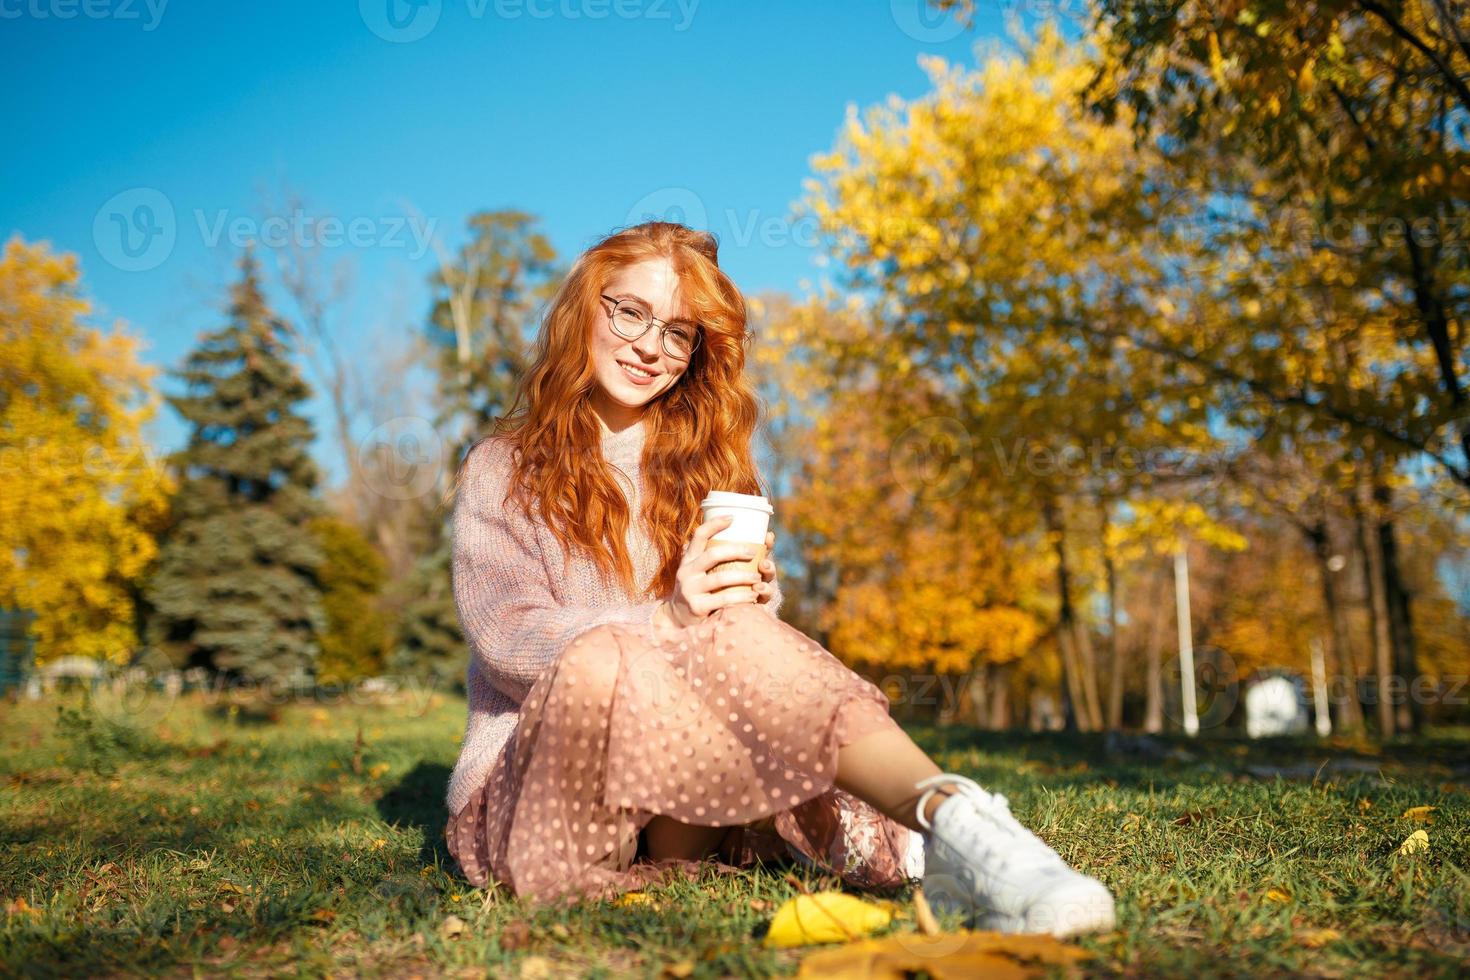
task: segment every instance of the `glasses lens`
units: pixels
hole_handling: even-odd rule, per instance
[[[614,310],[611,321],[614,331],[626,339],[635,340],[642,336],[651,324],[651,320],[637,307],[620,303]],[[695,328],[684,324],[673,324],[663,330],[662,344],[666,353],[675,358],[687,358],[698,345],[699,337]]]
[[[697,343],[698,337],[692,328],[682,325],[675,325],[668,328],[664,333],[663,343],[666,351],[669,355],[680,359],[687,358],[692,352]]]
[[[628,339],[635,339],[643,334],[651,324],[637,308],[620,304],[615,310],[612,319],[612,326],[616,332]]]

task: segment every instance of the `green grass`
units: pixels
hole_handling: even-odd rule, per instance
[[[466,716],[464,701],[441,695],[412,704],[285,704],[268,711],[159,696],[103,709],[74,694],[43,702],[0,703],[5,745],[0,760],[0,974],[274,974],[652,976],[677,963],[697,977],[791,974],[804,952],[766,950],[758,939],[776,904],[793,894],[786,865],[703,879],[653,892],[656,905],[585,904],[569,910],[529,909],[495,890],[472,889],[453,869],[442,839],[443,793]],[[914,728],[913,735],[940,762],[1008,795],[1015,813],[1073,863],[1106,882],[1119,896],[1120,928],[1081,943],[1097,955],[1087,972],[1104,975],[1452,975],[1466,970],[1470,931],[1470,733],[1463,730],[1380,746],[1300,740],[1159,739],[1155,751],[1109,752],[1103,738]],[[1429,832],[1430,850],[1411,857],[1396,857],[1397,846],[1417,828]],[[795,869],[811,889],[835,886],[835,880]],[[1403,812],[1427,804],[1433,823],[1414,823]],[[467,926],[456,939],[442,933],[450,914]]]

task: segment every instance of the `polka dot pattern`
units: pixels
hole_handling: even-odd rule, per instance
[[[445,826],[447,847],[470,883],[483,887],[493,882],[542,903],[614,895],[710,867],[730,872],[787,855],[789,845],[857,887],[890,887],[905,882],[904,855],[911,831],[834,785],[838,748],[891,725],[886,695],[805,634],[749,603],[719,609],[699,623],[654,642],[623,624],[604,624],[577,635],[538,679],[521,705],[514,731],[483,785]],[[691,825],[729,827],[712,860],[651,859],[641,831],[659,813]],[[864,827],[862,834],[843,833],[843,823]]]

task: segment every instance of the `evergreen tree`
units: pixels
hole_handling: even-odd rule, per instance
[[[319,476],[308,450],[314,436],[310,422],[294,409],[312,393],[289,358],[289,331],[269,309],[261,292],[256,263],[248,252],[241,261],[241,278],[233,288],[226,327],[204,335],[177,375],[187,392],[167,400],[193,427],[187,447],[172,457],[180,485],[156,574],[149,583],[146,597],[153,611],[146,631],[149,644],[177,667],[206,666],[234,678],[258,681],[313,674],[326,624],[318,575],[323,557],[309,524],[322,510],[313,493]]]
[[[436,687],[463,686],[468,659],[466,642],[461,630],[453,598],[451,580],[451,544],[447,528],[441,528],[435,548],[422,557],[402,586],[409,596],[398,624],[397,644],[388,664],[390,672],[415,678]]]
[[[378,607],[378,601],[387,577],[386,563],[367,538],[357,527],[339,517],[323,515],[314,522],[313,531],[323,550],[323,562],[319,572],[328,627],[320,639],[321,655],[317,665],[318,680],[328,683],[340,683],[381,673],[390,637],[387,621]]]

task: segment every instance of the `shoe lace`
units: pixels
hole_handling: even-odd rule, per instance
[[[984,856],[996,870],[1011,872],[1054,870],[1065,865],[1053,850],[1019,823],[1010,812],[1008,799],[1003,794],[986,791],[968,777],[946,773],[920,781],[918,787],[927,787],[920,799],[918,819],[932,833],[931,823],[924,816],[925,805],[941,781],[955,783],[955,794],[969,803],[971,811],[982,819],[978,821],[960,821],[950,825],[946,845]]]

